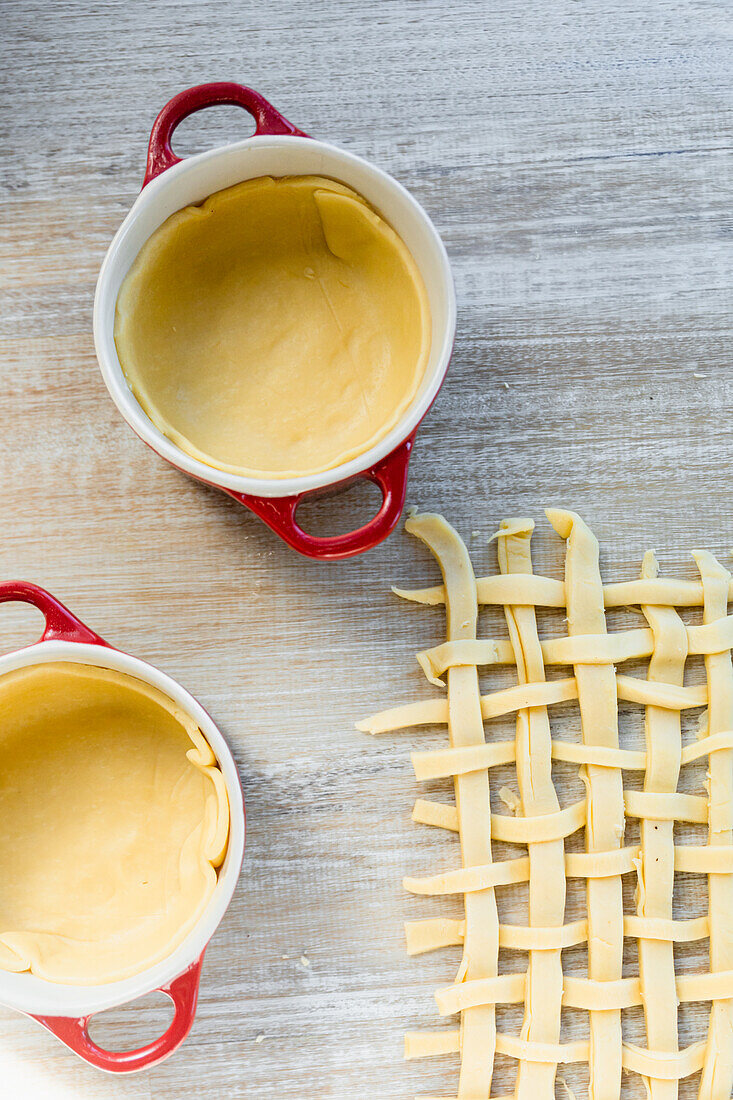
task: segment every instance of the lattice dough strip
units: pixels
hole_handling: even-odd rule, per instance
[[[678,1050],[678,1022],[673,943],[641,937],[638,944],[640,976],[648,1043],[651,1049],[674,1052]],[[642,857],[639,868],[639,883],[637,895],[637,913],[642,918],[671,919],[674,882],[674,819],[662,820],[646,817],[641,820],[640,832]],[[681,764],[681,729],[679,712],[648,706],[645,716],[645,736],[647,755],[644,792],[676,792]],[[688,649],[688,635],[683,622],[674,608],[642,604],[642,611],[650,625],[654,641],[648,672],[649,680],[682,685]],[[677,1100],[678,1082],[647,1078],[646,1082],[651,1100]],[[642,565],[641,578],[655,578],[659,572],[654,552],[647,552]]]
[[[616,664],[650,657],[654,651],[655,637],[653,630],[641,628],[605,635],[578,635],[545,639],[540,642],[544,665],[603,664]],[[439,678],[449,667],[462,664],[475,664],[481,667],[517,663],[512,641],[485,639],[473,641],[450,641],[419,653],[417,658],[428,680],[437,686],[444,687],[443,681]],[[687,635],[687,650],[691,655],[718,653],[733,646],[733,616],[727,616],[703,625],[681,626]]]
[[[485,719],[500,717],[529,707],[546,706],[578,699],[577,677],[534,684],[519,685],[480,697],[481,716]],[[677,710],[688,709],[704,706],[708,701],[708,690],[705,684],[686,687],[655,683],[635,677],[617,674],[615,678],[615,692],[620,700]],[[357,724],[357,728],[366,733],[375,734],[386,733],[413,726],[443,724],[448,723],[448,705],[444,699],[431,699],[385,710]]]
[[[733,1092],[733,1000],[714,1000],[711,1009],[707,1046],[699,1096],[701,1100],[729,1100]],[[711,972],[733,970],[733,875],[712,874],[709,878],[710,960]],[[731,807],[733,803],[733,749],[711,755],[709,771],[709,843],[711,847],[730,846],[733,840],[731,825]],[[708,729],[710,735],[733,728],[733,670],[729,647],[727,651],[706,656],[705,662],[709,688]],[[701,575],[704,598],[703,619],[706,624],[725,618],[732,576],[708,552],[697,551],[694,556]]]
[[[443,574],[449,640],[475,639],[478,609],[474,573],[466,548],[458,535],[440,516],[427,514],[411,517],[407,523],[407,530],[421,539],[435,557]],[[462,1021],[462,1059],[458,1100],[488,1100],[491,1088],[496,1033],[494,1004],[484,1004],[464,1013]],[[488,865],[492,862],[488,772],[484,771],[456,777],[455,784],[463,866],[468,870],[476,865]],[[463,958],[460,973],[470,980],[497,975],[499,942],[498,916],[493,890],[485,889],[465,896],[465,929]],[[447,679],[449,737],[452,747],[469,746],[485,742],[476,665],[450,669]]]
[[[576,513],[554,510],[548,512],[548,519],[559,535],[567,541],[565,584],[568,634],[606,634],[606,624],[597,539]],[[611,983],[621,977],[623,950],[623,906],[621,877],[588,878],[588,966],[591,979]],[[606,852],[619,848],[625,829],[622,775],[620,770],[590,764],[581,766],[581,775],[587,790],[586,848],[588,852]],[[575,665],[583,743],[615,749],[619,748],[616,678],[614,665]],[[590,1021],[590,1091],[596,1098],[616,1096],[620,1094],[622,1037],[620,1011],[591,1012]]]
[[[603,595],[605,609],[649,604],[680,607],[703,607],[703,587],[700,582],[665,578],[657,578],[604,584]],[[476,579],[478,601],[480,605],[494,605],[515,604],[521,599],[537,607],[558,608],[566,607],[564,582],[535,575],[531,580],[502,576],[492,576]],[[403,599],[427,605],[439,605],[445,602],[444,585],[410,590],[393,586],[392,591]],[[728,601],[733,600],[733,579],[728,586]]]
[[[433,750],[410,754],[416,776],[420,780],[439,778],[515,761],[516,745],[514,741],[500,741],[466,749]],[[595,746],[585,746],[553,740],[552,747],[552,759],[578,764],[589,763],[605,764],[625,770],[644,771],[647,765],[647,752],[639,750],[616,750]],[[717,734],[705,737],[695,744],[685,746],[682,750],[682,764],[686,765],[707,755],[733,748],[733,731],[722,731]],[[356,728],[363,729],[363,723]]]

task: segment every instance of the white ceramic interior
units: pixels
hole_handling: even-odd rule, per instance
[[[154,966],[129,979],[97,986],[81,986],[52,983],[28,973],[11,973],[0,969],[0,1003],[25,1013],[78,1017],[125,1003],[167,984],[190,966],[199,956],[213,935],[227,908],[235,889],[243,859],[245,823],[242,791],[235,763],[226,742],[208,714],[194,698],[172,679],[152,666],[127,654],[97,645],[57,641],[46,641],[0,657],[0,674],[24,667],[54,661],[60,661],[94,665],[126,673],[157,688],[168,696],[194,719],[214,751],[225,779],[230,803],[230,833],[227,852],[212,898],[195,927],[172,954]]]
[[[162,173],[143,189],[112,242],[99,274],[94,307],[94,331],[96,350],[104,380],[118,408],[135,432],[165,459],[202,481],[242,493],[279,498],[340,482],[374,465],[404,441],[418,425],[437,394],[448,366],[455,334],[456,316],[455,292],[449,262],[442,241],[424,210],[396,180],[363,159],[332,145],[311,139],[288,136],[258,136],[192,156]],[[322,175],[343,182],[364,196],[399,233],[414,257],[425,282],[432,315],[432,349],[421,387],[398,424],[376,446],[338,467],[309,476],[287,479],[261,479],[226,473],[193,458],[162,434],[145,414],[130,389],[120,365],[113,337],[116,301],[124,277],[145,242],[168,217],[186,205],[200,202],[214,192],[242,181],[264,175],[305,175]]]

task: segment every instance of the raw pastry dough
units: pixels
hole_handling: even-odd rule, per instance
[[[577,514],[553,509],[547,518],[567,543],[565,582],[533,576],[530,552],[532,520],[507,520],[497,533],[500,575],[475,579],[464,543],[440,516],[414,515],[406,526],[430,547],[443,573],[443,585],[421,590],[394,589],[402,597],[424,604],[446,604],[449,640],[417,655],[428,681],[445,691],[445,697],[393,708],[358,724],[369,734],[430,724],[447,724],[451,747],[412,753],[416,779],[455,778],[456,806],[419,798],[412,813],[415,821],[459,834],[463,866],[428,877],[405,879],[407,890],[429,898],[463,894],[467,919],[432,918],[408,922],[405,930],[410,955],[463,944],[463,957],[455,983],[436,994],[440,1014],[461,1013],[461,1030],[408,1034],[406,1057],[461,1053],[458,1100],[489,1100],[496,1053],[518,1061],[515,1098],[553,1100],[558,1066],[573,1062],[589,1063],[589,1100],[618,1100],[623,1069],[641,1077],[652,1100],[677,1100],[680,1081],[702,1070],[699,1096],[704,1100],[729,1100],[733,1089],[733,622],[726,608],[733,595],[732,577],[710,554],[695,551],[701,582],[661,579],[653,553],[645,555],[639,580],[603,586],[599,572],[597,540]],[[709,875],[709,915],[684,919],[673,912],[675,874]],[[491,813],[486,793],[492,767],[515,763],[520,800],[516,815]],[[679,1049],[677,1005],[697,1001],[712,1002],[707,1040]],[[617,702],[621,699],[644,706],[645,750],[619,748]],[[494,898],[504,886],[527,882],[529,902],[527,926],[499,923]],[[567,806],[559,805],[552,777],[552,759],[577,764],[585,783],[586,799]],[[551,706],[576,699],[581,714],[582,743],[551,737]],[[709,973],[676,973],[674,945],[710,938]],[[483,603],[504,608],[508,639],[481,639],[476,636],[476,610]],[[498,664],[516,665],[518,684],[481,696],[476,669]],[[682,766],[709,757],[708,798],[677,791]],[[568,636],[539,640],[536,618],[537,607],[566,607]],[[604,607],[638,606],[647,625],[611,635],[607,631]],[[561,1008],[589,1013],[590,1041],[560,1042]],[[586,918],[564,924],[566,879],[586,879]],[[640,1006],[644,1009],[648,1050],[623,1041],[621,1014]],[[525,1021],[518,1036],[497,1031],[492,1011],[497,1004],[523,1004]],[[681,710],[708,706],[697,743],[682,746]],[[484,739],[484,721],[516,713],[515,740]],[[675,844],[676,833],[687,822],[708,824],[708,844]],[[685,663],[692,653],[705,656],[707,684],[684,686]],[[562,950],[587,945],[588,971],[563,972]],[[624,975],[621,964],[625,937],[638,941],[639,975]],[[526,854],[497,861],[491,857],[493,840],[526,846]],[[497,965],[497,947],[527,953],[527,968]],[[646,658],[647,678],[618,674],[615,664]],[[624,912],[622,876],[637,876],[634,911]],[[640,844],[623,844],[626,818],[640,819]],[[701,606],[703,623],[686,626],[676,608]],[[585,852],[564,851],[565,838],[584,830]],[[623,772],[644,772],[643,789],[623,789]],[[571,666],[572,677],[546,680],[545,665]],[[468,918],[481,911],[481,926]]]
[[[46,663],[23,668],[0,676],[0,968],[13,971],[29,970],[48,981],[84,985],[112,982],[136,974],[169,955],[196,923],[212,894],[228,842],[229,808],[225,783],[212,750],[193,720],[165,695],[142,681],[112,670],[71,663]]]
[[[273,478],[299,476],[330,469],[370,449],[397,423],[417,392],[427,364],[431,338],[430,310],[423,281],[413,258],[401,238],[356,192],[330,179],[310,177],[256,178],[223,190],[171,216],[145,244],[124,280],[117,302],[115,339],[122,368],[141,406],[156,426],[187,453],[211,466],[234,473]]]

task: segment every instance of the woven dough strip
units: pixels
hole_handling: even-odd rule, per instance
[[[435,750],[412,754],[411,758],[417,779],[423,780],[445,777],[496,765],[514,762],[516,753],[516,743],[499,741],[467,749]],[[627,750],[615,750],[592,746],[586,746],[552,740],[552,759],[579,764],[597,763],[626,770],[645,771],[647,764],[647,751]],[[733,748],[733,731],[722,731],[715,735],[704,737],[698,743],[683,747],[680,761],[685,765],[713,753]],[[363,729],[363,722],[357,728]]]
[[[649,1048],[675,1053],[678,1049],[678,1022],[673,943],[644,937],[638,943],[640,980]],[[674,883],[674,815],[665,819],[643,815],[640,828],[641,850],[637,896],[637,912],[640,917],[671,920]],[[681,765],[681,729],[679,712],[650,706],[646,708],[645,729],[647,757],[644,792],[667,792],[675,797]],[[642,604],[642,611],[650,625],[654,641],[648,672],[649,680],[682,686],[689,642],[685,625],[674,608]],[[656,1078],[645,1078],[651,1100],[677,1100],[678,1081]],[[654,578],[659,573],[655,554],[648,552],[643,559],[641,578]]]
[[[542,706],[518,710],[516,722],[516,756],[517,778],[522,812],[528,823],[554,821],[562,817],[552,778],[551,735],[547,708]],[[520,1037],[532,1043],[555,1044],[559,1043],[563,986],[561,949],[547,950],[539,947],[530,951],[525,993],[525,1015]],[[529,924],[552,928],[562,926],[565,912],[565,860],[563,836],[577,827],[577,816],[569,822],[569,830],[561,827],[551,839],[541,839],[528,843],[529,877]],[[545,675],[534,607],[505,605],[505,613],[520,684],[544,682]],[[530,520],[502,522],[497,543],[499,566],[503,574],[532,575],[530,540],[535,524]],[[556,1063],[524,1059],[520,1055],[516,1088],[517,1100],[535,1100],[536,1096],[551,1096],[554,1092]]]
[[[606,634],[602,580],[600,576],[598,543],[589,528],[574,512],[548,511],[548,519],[559,535],[567,541],[565,584],[568,634]],[[621,978],[623,949],[623,906],[621,877],[588,878],[588,965],[590,978],[607,983]],[[625,829],[622,776],[621,770],[589,764],[581,767],[581,775],[587,790],[586,848],[589,853],[608,852],[619,848]],[[613,664],[575,666],[583,743],[619,749],[616,676]],[[622,1036],[620,1011],[611,1009],[590,1012],[590,1093],[597,1100],[620,1096]]]
[[[600,664],[617,663],[651,657],[655,647],[654,630],[639,629],[613,635],[598,636],[594,635],[551,638],[539,642],[544,665]],[[466,663],[481,666],[515,664],[515,653],[511,642],[489,639],[472,642],[447,642],[418,654],[418,660],[429,681],[437,686],[444,686],[439,677],[450,667]],[[733,616],[728,616],[700,626],[681,627],[687,636],[686,648],[690,655],[717,653],[733,646]]]
[[[682,607],[703,607],[703,585],[699,582],[659,578],[609,584],[604,586],[603,595],[605,609],[631,606],[654,605]],[[515,604],[522,600],[537,607],[565,608],[565,589],[563,582],[535,575],[531,580],[500,576],[476,579],[478,601],[480,605],[492,605]],[[428,605],[437,605],[445,603],[445,590],[442,585],[429,588],[410,590],[393,587],[395,594],[407,600]],[[728,586],[727,600],[733,602],[733,579]]]
[[[551,950],[572,947],[587,942],[588,929],[587,920],[580,920],[557,927],[545,928],[536,925],[530,926],[499,924],[499,947],[515,950]],[[686,919],[649,918],[627,915],[624,919],[624,937],[669,942],[687,943],[709,938],[709,919],[705,917]],[[465,930],[465,921],[441,918],[407,922],[405,926],[408,954],[417,955],[443,947],[463,944]]]
[[[699,1100],[729,1100],[733,1092],[733,999],[713,1000]],[[710,874],[709,879],[710,964],[712,973],[733,969],[733,876],[729,874]],[[709,844],[712,848],[731,845],[733,838],[731,827],[731,807],[733,803],[733,749],[711,755],[709,771]],[[708,710],[708,731],[711,736],[733,727],[733,671],[729,646],[726,651],[708,655],[705,659],[710,699]],[[701,575],[704,596],[703,619],[705,624],[713,624],[726,616],[731,580],[730,574],[707,552],[697,551],[694,556]]]
[[[656,1080],[677,1082],[699,1071],[703,1065],[706,1043],[695,1043],[676,1054],[644,1050],[630,1044],[624,1044],[622,1051],[622,1062],[623,1068]],[[561,1044],[531,1044],[514,1036],[496,1033],[496,1052],[531,1061],[551,1063],[555,1066],[577,1062],[589,1062],[590,1042],[582,1040]],[[409,1033],[406,1037],[406,1055],[408,1059],[460,1053],[460,1031],[445,1031],[436,1033]],[[442,1098],[418,1097],[417,1100],[446,1100]]]
[[[443,573],[448,640],[475,640],[478,608],[474,573],[466,548],[456,533],[441,516],[426,514],[410,518],[406,526],[408,531],[421,539],[435,557]],[[488,1100],[491,1088],[496,1033],[494,1004],[483,1004],[465,1012],[462,1021],[462,1061],[458,1100]],[[492,862],[488,771],[484,770],[455,778],[455,787],[463,866],[466,870]],[[463,957],[460,972],[467,980],[488,978],[498,973],[499,927],[494,891],[488,887],[465,896],[465,925]],[[447,677],[449,738],[452,746],[465,747],[484,743],[484,731],[476,666],[466,665],[449,670]]]
[[[481,715],[485,719],[503,716],[530,707],[544,706],[578,699],[578,684],[577,677],[534,684],[518,685],[480,698]],[[708,701],[707,685],[684,687],[657,683],[619,674],[615,678],[614,693],[619,699],[676,710],[688,709],[706,705]],[[358,724],[357,728],[366,733],[377,734],[420,725],[446,724],[448,720],[448,706],[446,700],[436,699],[406,705],[381,712]]]

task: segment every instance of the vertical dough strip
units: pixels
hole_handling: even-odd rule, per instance
[[[699,1095],[700,1100],[729,1100],[733,1092],[733,1000],[714,1000],[711,1009],[706,1053]],[[709,879],[710,971],[733,970],[733,874],[710,874]],[[733,749],[711,753],[709,768],[709,846],[732,844],[731,815],[733,811]],[[705,662],[709,690],[708,735],[733,728],[733,669],[729,650],[706,655]],[[704,599],[703,622],[709,624],[725,616],[731,576],[709,552],[699,551],[692,553],[701,575]]]
[[[517,711],[516,736],[516,766],[522,813],[526,818],[557,813],[560,807],[552,779],[551,734],[547,707],[535,707]],[[560,1037],[563,979],[561,950],[530,950],[525,997],[525,1016],[520,1038],[530,1041],[557,1044]],[[529,925],[547,928],[563,926],[566,890],[564,840],[528,843],[529,867]],[[505,614],[516,661],[519,684],[546,680],[534,606],[505,605]],[[502,574],[532,574],[531,547],[532,519],[502,522],[497,538],[498,559]],[[557,1062],[519,1061],[516,1096],[520,1100],[554,1100]]]
[[[678,1051],[678,1022],[676,980],[673,942],[641,937],[638,944],[640,977],[649,1049],[672,1052]],[[674,883],[674,822],[642,818],[640,823],[641,853],[637,899],[637,913],[640,918],[671,920]],[[679,711],[647,706],[645,716],[645,735],[647,758],[644,792],[676,792],[681,764],[681,724]],[[648,669],[648,680],[682,686],[688,647],[687,629],[673,607],[642,605],[642,611],[653,632],[654,646]],[[678,1081],[645,1078],[651,1100],[677,1100]],[[657,578],[658,566],[654,552],[645,554],[641,572],[641,579]]]
[[[559,535],[567,541],[566,572],[566,603],[569,634],[606,634],[603,587],[600,575],[598,541],[582,519],[571,511],[547,510],[547,517]],[[588,977],[602,982],[620,979],[622,975],[623,937],[623,906],[621,877],[589,878],[587,885],[589,937],[588,944]],[[589,853],[611,851],[620,847],[625,825],[622,776],[620,770],[588,764],[580,769],[587,791],[586,849]],[[619,747],[616,679],[614,665],[574,665],[584,744],[599,745],[615,749]],[[617,1100],[621,1090],[622,1040],[620,1011],[614,1009],[590,1012],[590,1100]]]
[[[425,543],[437,560],[444,577],[448,639],[475,639],[478,610],[475,577],[467,550],[459,536],[439,515],[426,514],[410,517],[405,528]],[[489,1100],[496,1042],[495,1006],[490,1003],[463,1011],[461,1034],[462,1062],[457,1100]],[[498,972],[499,926],[494,889],[465,894],[465,930],[463,958],[459,974],[466,980],[494,977]],[[455,786],[463,867],[487,865],[492,862],[488,769],[455,778]],[[447,674],[450,745],[454,747],[483,744],[485,739],[477,667],[468,665],[451,668]]]

